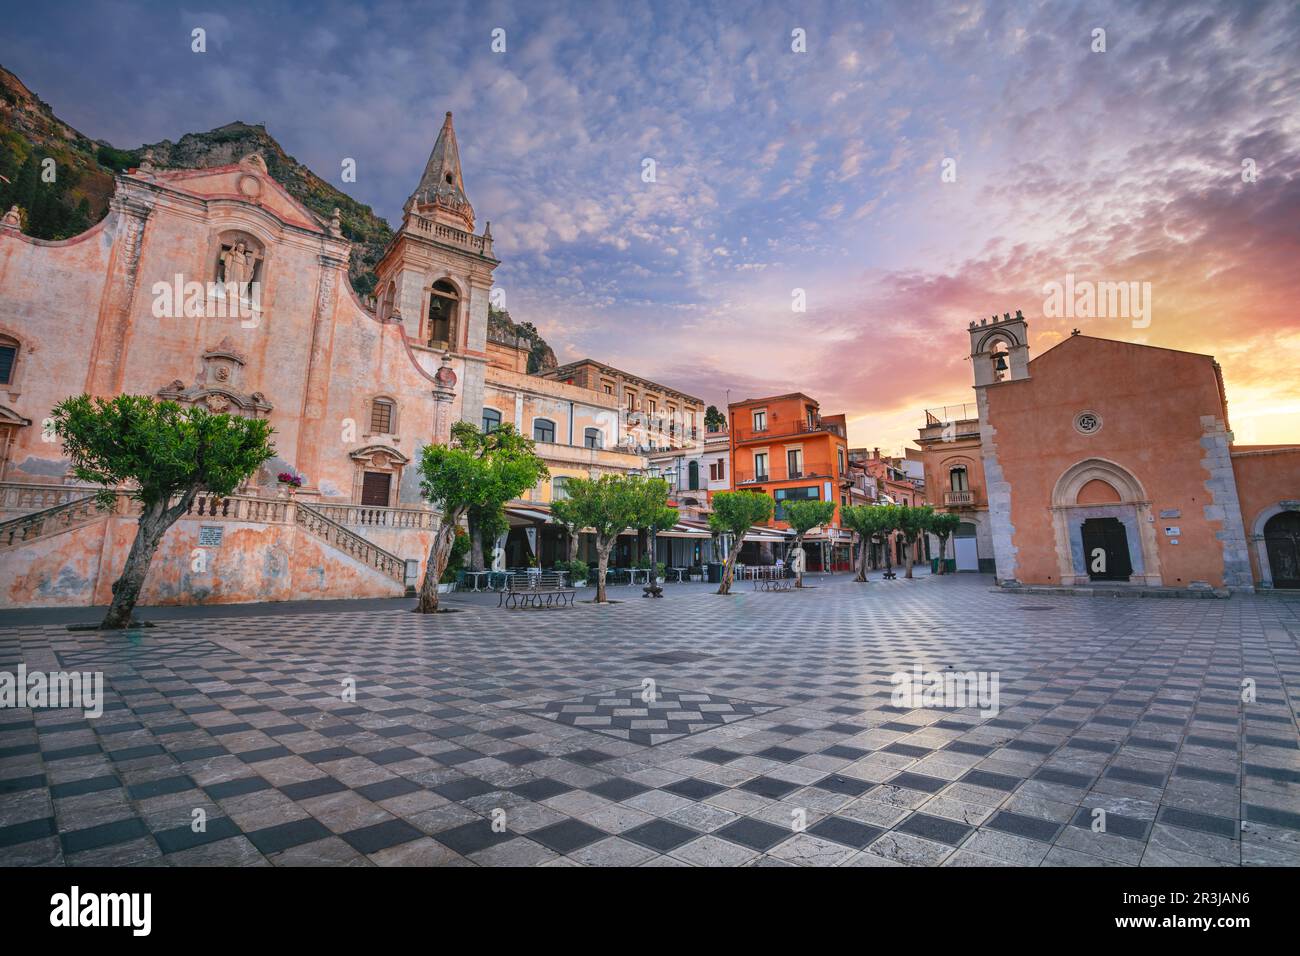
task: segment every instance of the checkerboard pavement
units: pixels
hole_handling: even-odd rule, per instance
[[[960,575],[859,585],[840,575],[805,591],[717,596],[705,585],[670,585],[661,601],[638,600],[633,589],[613,589],[618,605],[543,611],[500,611],[481,595],[456,596],[459,613],[426,618],[395,601],[391,609],[337,610],[169,620],[125,636],[70,631],[55,625],[0,627],[0,670],[102,670],[108,704],[97,720],[69,710],[0,709],[0,863],[7,865],[1300,865],[1300,602],[1274,596],[1208,600],[1111,599],[995,593],[986,577]],[[894,708],[890,675],[914,667],[999,672],[1001,710]],[[1255,702],[1241,702],[1245,679],[1253,681]],[[652,680],[657,709],[641,698]],[[341,694],[355,680],[355,701]]]

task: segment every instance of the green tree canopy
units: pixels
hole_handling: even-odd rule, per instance
[[[857,573],[854,579],[859,582],[867,582],[866,573],[871,540],[879,535],[886,535],[895,529],[898,520],[897,506],[889,505],[859,505],[840,509],[840,520],[843,525],[858,534],[860,541]]]
[[[518,433],[510,423],[504,423],[487,434],[471,423],[461,421],[452,426],[450,443],[443,445],[426,445],[420,461],[422,495],[443,513],[431,547],[420,590],[418,610],[427,613],[438,611],[437,584],[447,564],[456,528],[472,508],[481,509],[483,517],[490,518],[504,503],[517,497],[549,474],[544,462],[535,454],[533,442]]]
[[[632,475],[606,475],[593,479],[570,478],[566,484],[567,499],[552,502],[552,513],[557,521],[579,531],[589,529],[595,534],[598,559],[597,603],[606,602],[606,578],[609,554],[619,534],[628,529],[648,529],[666,520],[665,528],[676,521],[676,510],[667,508],[668,485],[663,479]],[[674,512],[670,521],[666,519],[668,511]]]
[[[704,420],[706,430],[713,431],[717,431],[724,430],[726,426],[726,417],[715,405],[709,405],[706,410]]]
[[[130,496],[142,504],[138,529],[121,576],[113,585],[113,601],[101,627],[118,629],[128,626],[155,551],[165,531],[188,510],[199,492],[229,495],[274,454],[271,425],[267,420],[220,414],[140,395],[120,395],[110,400],[83,395],[62,401],[52,410],[51,429],[60,437],[76,478],[103,486],[97,497],[104,508],[114,505],[117,487],[125,485]]]
[[[802,547],[804,536],[813,528],[827,524],[834,518],[836,505],[832,502],[810,499],[785,502],[783,506],[784,519],[797,534],[791,544],[790,553]],[[802,573],[796,586],[802,587]]]
[[[711,499],[712,510],[708,519],[711,530],[716,534],[728,534],[735,539],[725,563],[718,594],[729,594],[736,562],[746,535],[752,526],[768,521],[773,513],[774,503],[772,497],[752,491],[717,492]]]

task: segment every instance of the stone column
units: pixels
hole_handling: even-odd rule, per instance
[[[120,393],[124,376],[125,355],[131,324],[131,314],[137,282],[146,223],[153,206],[141,197],[126,195],[126,186],[119,179],[118,194],[110,201],[110,214],[116,217],[116,235],[107,285],[100,306],[94,343],[88,368],[85,390],[93,396],[109,397]]]
[[[346,268],[346,259],[322,253],[318,258],[320,269],[317,294],[312,324],[295,466],[299,472],[307,477],[307,489],[318,490],[320,452],[329,390],[330,360],[332,349],[333,317],[336,299],[336,288]]]

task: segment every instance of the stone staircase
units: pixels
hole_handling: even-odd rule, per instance
[[[299,503],[295,503],[294,512],[297,525],[360,563],[370,566],[401,585],[405,585],[405,560],[382,548],[330,518],[315,507]]]
[[[112,509],[100,509],[94,494],[84,494],[54,506],[0,522],[0,551],[10,550],[36,540],[72,531],[106,518],[120,510],[124,496],[118,496]]]
[[[405,585],[405,560],[342,525],[335,517],[366,525],[387,528],[430,528],[436,519],[431,512],[414,509],[379,509],[345,505],[308,505],[296,500],[242,495],[219,496],[203,494],[197,496],[184,518],[212,521],[234,521],[261,524],[296,524],[337,551],[377,571],[400,585]],[[13,486],[0,489],[0,498],[16,507],[38,505],[57,500],[58,504],[0,522],[0,553],[38,540],[69,532],[115,515],[139,515],[139,504],[124,491],[117,491],[113,507],[100,509],[93,488],[60,486]]]

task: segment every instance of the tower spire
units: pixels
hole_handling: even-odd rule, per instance
[[[474,213],[465,193],[457,140],[451,114],[448,110],[420,180],[408,203],[420,213],[469,231],[474,232]]]

